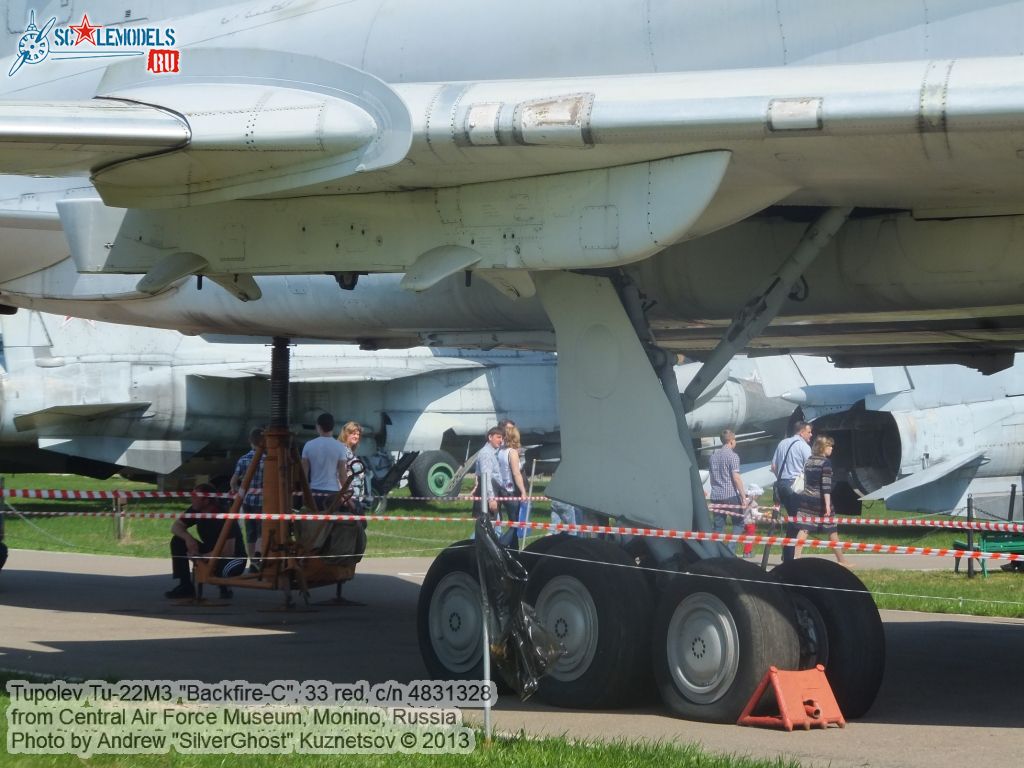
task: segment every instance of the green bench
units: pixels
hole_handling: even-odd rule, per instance
[[[953,548],[958,550],[1010,554],[1024,554],[1024,534],[1007,533],[981,532],[975,536],[973,548],[969,547],[966,541],[959,540],[953,541]],[[981,559],[982,574],[987,577],[987,559]],[[961,557],[955,557],[955,572],[959,573]]]

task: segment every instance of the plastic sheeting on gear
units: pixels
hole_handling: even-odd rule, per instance
[[[554,635],[540,624],[532,607],[523,601],[528,577],[526,569],[499,540],[490,521],[484,516],[477,519],[475,540],[478,566],[489,609],[488,622],[491,658],[505,682],[516,690],[524,701],[538,689],[540,679],[565,651]]]

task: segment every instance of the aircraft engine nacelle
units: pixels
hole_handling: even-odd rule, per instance
[[[914,477],[919,485],[949,486],[947,496],[951,499],[960,499],[960,488],[976,478],[1019,476],[1024,469],[1024,398],[1009,397],[997,400],[944,406],[910,411],[867,411],[862,404],[842,413],[822,417],[814,422],[815,434],[827,434],[837,440],[832,459],[838,481],[847,481],[857,494],[886,496],[884,489],[900,479]],[[891,493],[911,491],[893,486]]]
[[[791,404],[776,398],[767,398],[761,389],[750,382],[730,379],[714,390],[713,396],[700,399],[698,406],[687,415],[688,424],[695,435],[714,436],[726,428],[738,432],[749,432],[766,429],[772,424],[785,423],[792,414],[793,408]]]

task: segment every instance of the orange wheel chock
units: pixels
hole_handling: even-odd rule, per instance
[[[751,726],[782,727],[789,731],[799,726],[806,730],[815,727],[827,728],[831,724],[836,724],[842,729],[846,724],[825,673],[823,666],[819,664],[813,669],[798,671],[781,671],[772,666],[761,681],[738,719],[737,724]],[[752,714],[761,701],[770,683],[779,713],[775,715],[769,714],[756,715]]]

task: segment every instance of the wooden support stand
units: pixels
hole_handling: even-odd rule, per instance
[[[334,545],[327,554],[321,552],[332,539],[335,527],[341,527],[344,541],[358,541],[358,536],[352,536],[361,523],[352,521],[324,522],[263,519],[260,551],[262,556],[258,572],[229,577],[217,576],[217,568],[235,520],[228,518],[224,522],[214,549],[194,566],[198,596],[203,584],[282,591],[286,592],[286,605],[290,606],[292,589],[300,592],[308,599],[308,589],[351,580],[362,551],[341,552]],[[229,510],[229,514],[237,514],[262,458],[264,462],[263,481],[263,513],[269,516],[292,513],[293,491],[301,490],[304,513],[317,513],[317,507],[287,425],[287,381],[288,377],[287,340],[275,338],[271,385],[272,401],[272,422],[264,434],[264,445],[257,448]],[[341,503],[350,497],[351,476],[324,512],[332,515]]]

